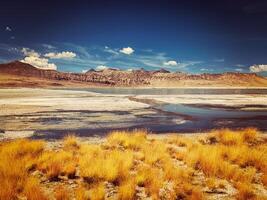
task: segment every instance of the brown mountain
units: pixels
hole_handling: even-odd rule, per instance
[[[238,73],[230,72],[218,74],[209,74],[205,73],[196,75],[183,73],[173,73],[163,69],[156,71],[137,70],[129,71],[123,71],[116,69],[105,69],[101,71],[90,70],[85,73],[75,73],[61,72],[54,70],[45,70],[34,67],[28,64],[17,61],[0,65],[0,86],[37,86],[35,87],[44,86],[123,86],[136,87],[140,86],[153,87],[199,87],[230,86],[236,87],[240,86],[245,87],[267,87],[267,79],[254,73]]]

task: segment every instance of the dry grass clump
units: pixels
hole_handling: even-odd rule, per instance
[[[42,192],[39,188],[38,182],[34,179],[28,179],[28,171],[33,167],[34,161],[37,157],[44,149],[44,142],[40,141],[32,141],[24,139],[22,140],[18,140],[7,142],[2,142],[0,149],[0,178],[1,182],[0,193],[0,199],[16,199],[17,195],[22,194],[26,195],[30,199],[45,199]]]
[[[231,163],[224,159],[224,148],[220,145],[210,145],[212,146],[204,145],[197,145],[191,148],[185,154],[185,158],[186,163],[196,169],[200,170],[204,172],[206,176],[211,177],[226,178],[224,179],[231,180],[252,182],[256,173],[256,169],[251,167],[245,168],[243,169],[238,166]],[[238,153],[238,147],[237,150]]]
[[[109,150],[105,150],[93,147],[88,146],[82,148],[83,156],[82,154],[79,160],[80,170],[81,176],[88,179],[99,180],[104,180],[113,182],[115,181],[122,180],[128,173],[133,164],[133,153],[130,151]],[[85,149],[87,149],[89,153],[84,153]]]
[[[236,195],[236,199],[239,200],[245,200],[243,199],[250,200],[256,200],[257,198],[257,197],[252,188],[250,184],[238,182],[236,185],[237,190],[238,188],[238,193]]]
[[[157,162],[161,161],[165,158],[170,156],[167,151],[167,148],[164,142],[158,141],[152,141],[150,144],[146,145],[142,145],[141,150],[142,153],[143,151],[145,158],[145,162],[152,165],[156,163]]]
[[[246,143],[252,143],[256,141],[260,134],[258,130],[255,128],[244,128],[246,129],[238,130],[222,129],[213,131],[210,135],[211,137],[215,137],[219,142],[225,145],[238,145]]]
[[[152,196],[153,199],[158,199],[159,197],[159,190],[163,187],[164,181],[164,176],[161,170],[157,168],[153,167],[154,168],[147,167],[143,167],[139,169],[136,176],[136,182],[138,186],[144,186],[150,196]]]
[[[134,178],[129,177],[129,179],[122,182],[119,187],[118,191],[118,195],[119,199],[124,200],[134,199],[136,190],[136,182]]]
[[[55,179],[57,179],[59,175],[67,176],[70,178],[74,177],[75,175],[76,170],[77,160],[71,152],[69,152],[61,150],[62,151],[60,151],[56,153],[52,151],[47,151],[42,154],[39,158],[37,164],[37,169],[45,173],[50,180]]]
[[[171,135],[167,138],[167,142],[170,144],[174,144],[180,147],[190,147],[195,143],[197,142],[195,141],[193,141],[192,138],[179,135]]]
[[[25,195],[28,200],[47,200],[46,196],[41,189],[39,181],[35,178],[31,178],[33,177],[29,178],[28,178],[25,185],[24,184],[23,193]]]
[[[176,195],[174,199],[180,199],[197,200],[204,200],[205,198],[205,196],[199,187],[193,185],[187,182],[183,183],[182,183],[176,186],[175,191],[176,191]]]
[[[105,186],[103,182],[99,182],[101,183],[98,183],[94,185],[93,186],[90,190],[85,193],[87,198],[91,200],[104,200],[105,196]]]
[[[114,131],[109,134],[107,138],[108,143],[112,145],[120,145],[126,148],[137,149],[139,149],[146,141],[146,137],[148,133],[146,130],[134,130],[130,132],[124,131]]]
[[[65,137],[64,137],[63,141],[64,149],[69,150],[74,150],[79,148],[79,144],[76,136],[74,135],[69,135]]]
[[[105,186],[103,182],[98,182],[90,186],[90,188],[86,188],[86,186],[82,186],[78,187],[75,191],[75,199],[78,200],[104,200],[105,198]]]

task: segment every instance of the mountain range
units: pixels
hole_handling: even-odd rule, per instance
[[[164,69],[153,71],[149,71],[142,69],[129,71],[125,71],[117,69],[109,68],[98,71],[91,69],[84,73],[78,73],[62,72],[54,70],[46,70],[34,67],[35,66],[18,61],[8,63],[0,64],[0,87],[47,87],[52,86],[59,87],[64,86],[81,87],[104,86],[131,87],[267,87],[267,78],[254,73],[250,73],[230,72],[214,74],[207,73],[199,74],[190,74],[179,72],[171,72]]]

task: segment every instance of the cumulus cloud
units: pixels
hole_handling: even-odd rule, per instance
[[[7,31],[11,32],[13,30],[8,26],[4,29]]]
[[[134,49],[130,47],[126,47],[124,48],[123,48],[119,51],[122,53],[129,55],[133,53],[134,51]]]
[[[23,55],[27,56],[40,57],[40,54],[33,50],[28,48],[22,48],[21,51],[23,54]]]
[[[172,60],[162,63],[167,66],[176,66],[178,63],[176,61]]]
[[[260,72],[266,72],[267,70],[267,65],[262,64],[260,65],[253,65],[249,67],[250,71],[253,72],[257,73]]]
[[[22,48],[21,52],[25,55],[25,58],[20,61],[31,65],[37,68],[43,69],[56,70],[57,68],[57,66],[53,63],[49,63],[49,60],[46,58],[42,58],[40,54],[33,50],[28,48]]]
[[[57,68],[57,66],[53,63],[49,63],[48,60],[49,59],[43,58],[32,56],[28,56],[26,57],[22,60],[20,61],[26,63],[27,63],[37,68],[43,69],[56,70]]]
[[[99,71],[110,68],[104,65],[100,65],[96,67],[96,70]]]
[[[76,54],[72,52],[66,51],[62,51],[64,52],[57,53],[51,52],[52,53],[47,53],[43,56],[53,59],[70,59],[76,57]]]

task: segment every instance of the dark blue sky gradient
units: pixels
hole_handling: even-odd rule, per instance
[[[7,48],[18,48],[27,47],[41,53],[49,52],[47,49],[42,48],[42,44],[49,44],[54,46],[53,52],[68,51],[76,52],[78,59],[83,60],[84,66],[79,62],[73,62],[73,60],[51,60],[50,62],[56,63],[60,70],[75,71],[80,71],[90,67],[98,66],[90,62],[94,59],[102,61],[102,65],[122,68],[137,67],[144,67],[149,69],[160,68],[135,61],[141,58],[147,50],[151,51],[150,59],[163,52],[166,60],[174,60],[178,63],[195,63],[186,67],[174,66],[173,70],[179,70],[193,73],[204,72],[216,72],[241,70],[246,72],[251,64],[267,64],[267,1],[255,0],[194,1],[190,0],[178,1],[158,0],[144,1],[133,0],[115,1],[110,0],[102,1],[28,1],[10,0],[1,3],[0,10],[0,62],[23,58],[19,51],[13,51]],[[124,47],[130,47],[135,50],[130,59],[121,55],[115,59],[103,54],[103,50],[106,46],[118,52]],[[92,57],[84,56],[77,50],[78,46],[84,48]],[[127,62],[129,66],[125,66],[119,62]],[[13,31],[5,30],[8,25]],[[94,53],[96,48],[98,52]]]

